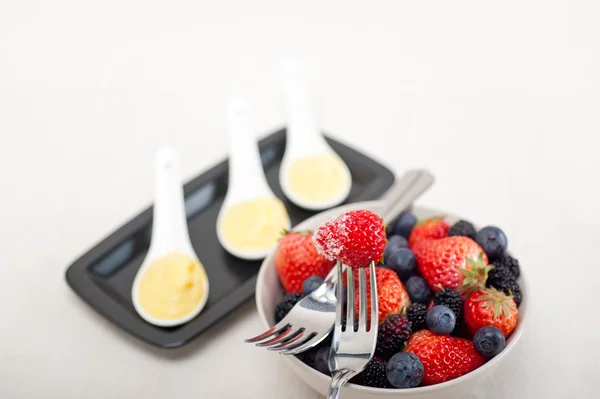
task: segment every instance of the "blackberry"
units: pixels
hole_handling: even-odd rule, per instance
[[[276,305],[275,310],[275,319],[276,323],[282,320],[289,312],[293,308],[295,304],[301,300],[305,296],[301,293],[289,293],[284,296],[282,301]]]
[[[395,354],[402,351],[406,342],[411,334],[411,326],[406,316],[395,314],[388,317],[379,327],[377,337],[377,343],[375,351],[376,355],[386,360]]]
[[[508,267],[501,263],[496,264],[494,261],[494,268],[488,272],[488,276],[486,284],[489,288],[491,286],[496,288],[502,290],[501,286],[502,287],[508,286],[510,282],[515,281],[515,278]]]
[[[522,301],[522,295],[520,287],[514,278],[509,279],[505,279],[495,283],[497,284],[491,284],[491,286],[503,292],[508,295],[513,295],[513,298],[518,308]]]
[[[435,305],[442,305],[446,306],[452,310],[458,320],[462,315],[463,302],[460,294],[456,290],[450,289],[444,289],[435,293],[434,301],[433,299]]]
[[[353,383],[365,386],[383,388],[390,387],[386,374],[387,361],[379,358],[372,358],[367,364],[364,370],[349,381]]]
[[[516,280],[520,275],[520,270],[519,261],[509,255],[505,254],[499,257],[492,263],[497,266],[501,265],[509,269],[513,275]]]
[[[427,308],[426,304],[416,303],[412,303],[407,310],[407,318],[410,322],[412,331],[415,332],[419,330],[427,328],[426,322]]]
[[[469,238],[474,239],[476,232],[475,226],[469,222],[464,220],[460,220],[451,227],[448,231],[448,236],[464,236]]]
[[[518,307],[519,307],[522,301],[522,295],[521,290],[519,284],[515,281],[514,281],[509,285],[509,290],[504,293],[510,294],[509,293],[513,295],[513,298],[517,306]]]

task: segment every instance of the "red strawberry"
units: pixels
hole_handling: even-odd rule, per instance
[[[442,287],[456,289],[461,286],[465,278],[464,273],[460,269],[472,270],[474,262],[468,262],[467,258],[472,260],[480,258],[481,264],[484,268],[489,263],[487,257],[482,249],[476,242],[469,238],[461,236],[454,236],[433,240],[424,240],[419,242],[414,246],[413,250],[418,266],[419,270],[424,278],[432,289],[438,290]]]
[[[318,253],[312,239],[312,233],[307,233],[289,232],[280,241],[276,250],[275,257],[275,266],[280,279],[286,292],[302,292],[302,284],[305,279],[313,275],[325,278],[334,265],[334,261],[329,260]]]
[[[431,385],[440,383],[454,379],[466,374],[476,369],[485,363],[486,359],[475,350],[472,341],[459,337],[436,335],[428,330],[420,330],[412,335],[407,344],[405,351],[413,353],[420,359],[424,367],[424,375],[422,381],[422,385]]]
[[[512,296],[509,296],[493,288],[488,288],[471,294],[465,302],[464,307],[464,320],[470,334],[475,334],[479,328],[486,326],[494,326],[501,330],[506,339],[512,333],[516,326],[519,312]]]
[[[377,263],[381,260],[387,241],[385,231],[385,227],[381,217],[370,211],[364,210],[357,210],[344,213],[336,218],[321,225],[315,232],[314,239],[318,251],[329,259],[339,261],[351,267],[365,267],[372,261]]]
[[[378,309],[379,313],[378,318],[379,323],[383,323],[390,314],[396,314],[401,313],[404,308],[408,307],[410,302],[408,294],[398,276],[393,270],[383,267],[375,267],[378,302]],[[357,316],[359,309],[359,296],[358,285],[356,285],[355,294],[355,307]],[[366,272],[367,280],[367,293],[370,289],[370,272],[367,268]],[[370,295],[367,294],[367,303],[370,303]],[[367,309],[370,315],[370,305]],[[359,280],[356,278],[356,282]]]
[[[438,239],[446,237],[450,226],[445,222],[443,218],[437,217],[430,218],[420,221],[412,230],[409,237],[409,247],[412,249],[417,242],[428,239]]]

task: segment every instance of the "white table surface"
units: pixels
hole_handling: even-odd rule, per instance
[[[253,1],[42,1],[1,1],[0,7],[0,181],[2,185],[0,215],[0,398],[318,398],[284,366],[278,356],[242,343],[242,339],[261,329],[252,300],[183,350],[163,352],[138,343],[92,311],[65,285],[64,272],[69,263],[152,201],[152,166],[154,150],[165,143],[181,150],[185,177],[193,177],[226,156],[226,96],[238,92],[253,104],[255,129],[263,135],[284,123],[277,63],[292,54],[305,61],[311,79],[323,128],[337,138],[376,157],[398,173],[409,167],[427,167],[437,176],[436,186],[419,201],[424,205],[442,207],[482,224],[495,223],[503,228],[531,281],[533,308],[527,331],[515,356],[503,364],[492,387],[470,398],[590,398],[599,393],[600,359],[598,302],[600,215],[598,136],[600,129],[600,30],[598,1],[463,2]]]

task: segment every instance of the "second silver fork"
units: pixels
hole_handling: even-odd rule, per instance
[[[353,377],[360,373],[371,359],[375,350],[378,327],[378,309],[377,290],[374,261],[369,264],[369,292],[367,293],[366,273],[364,267],[357,270],[346,267],[347,278],[346,293],[346,300],[344,302],[342,272],[342,264],[338,262],[336,266],[338,275],[336,316],[329,359],[329,365],[332,376],[327,399],[337,399],[343,385]],[[358,287],[359,291],[358,318],[358,324],[355,331],[355,287],[354,276],[357,272],[359,276]],[[344,313],[344,303],[346,308]]]

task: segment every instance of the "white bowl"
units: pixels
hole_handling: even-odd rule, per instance
[[[505,349],[498,355],[476,370],[454,380],[432,386],[407,389],[387,389],[366,387],[348,383],[343,389],[340,396],[346,399],[409,397],[424,399],[462,399],[479,398],[485,389],[483,386],[499,363],[511,352],[521,337],[529,306],[529,290],[522,273],[519,280],[523,296],[523,301],[519,308],[519,320],[516,328],[507,341]],[[256,301],[258,312],[264,326],[265,330],[275,324],[274,315],[275,306],[283,298],[283,290],[274,266],[273,252],[263,262],[257,279],[256,290]],[[316,391],[324,395],[327,394],[330,378],[308,366],[297,358],[293,356],[281,356],[285,361],[303,381]],[[368,201],[370,202],[355,203],[320,213],[306,220],[294,228],[294,230],[304,230],[315,229],[324,221],[338,214],[354,209],[365,209],[377,212],[382,208],[383,204],[379,201]],[[414,206],[412,210],[419,219],[447,213]],[[274,352],[272,356],[280,356]]]

